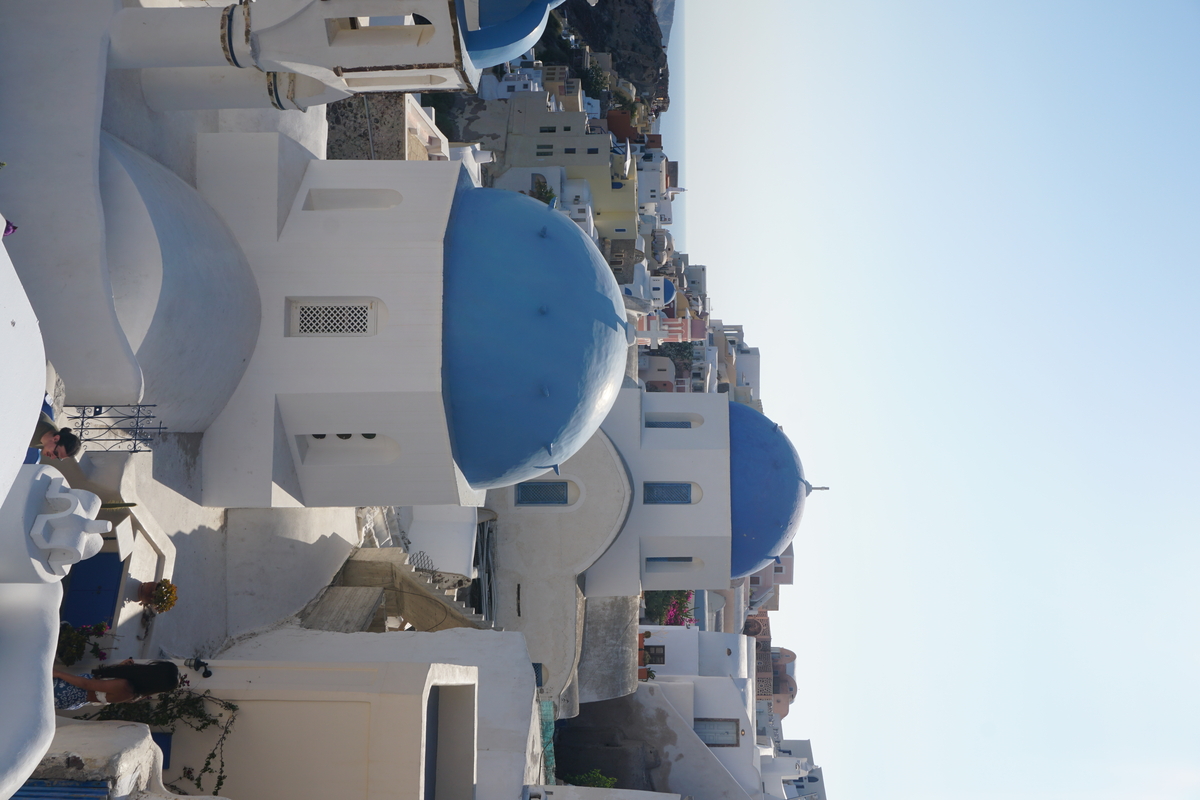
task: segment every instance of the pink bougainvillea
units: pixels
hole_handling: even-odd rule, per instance
[[[689,590],[684,599],[678,598],[673,599],[667,609],[664,622],[665,625],[683,625],[694,624],[696,620],[692,615],[691,610],[689,606],[694,596],[694,592]]]

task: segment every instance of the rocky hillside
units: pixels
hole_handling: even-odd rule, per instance
[[[649,98],[660,97],[666,100],[658,104],[661,111],[669,104],[667,59],[662,42],[662,33],[652,0],[600,0],[594,8],[585,0],[568,0],[560,9],[566,12],[569,28],[580,35],[593,51],[612,53],[614,68],[618,74],[632,82],[643,96]]]

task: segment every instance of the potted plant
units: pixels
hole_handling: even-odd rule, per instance
[[[152,609],[157,613],[164,613],[172,608],[177,603],[177,593],[176,586],[169,580],[165,578],[157,582],[143,582],[139,585],[138,596],[138,602],[147,607]]]
[[[94,639],[104,636],[109,631],[109,626],[105,623],[97,623],[93,625],[76,628],[64,620],[61,624],[57,648],[56,657],[63,665],[70,666],[81,660],[89,649],[92,655],[102,661],[107,658],[107,654]]]

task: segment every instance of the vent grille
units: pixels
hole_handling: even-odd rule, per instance
[[[370,306],[365,305],[301,305],[298,309],[298,335],[354,334],[363,335],[370,333]]]
[[[646,420],[646,428],[677,428],[690,429],[692,425],[691,421],[687,420]]]
[[[288,336],[311,337],[362,337],[373,336],[378,332],[383,305],[378,298],[353,296],[354,297],[288,297]]]

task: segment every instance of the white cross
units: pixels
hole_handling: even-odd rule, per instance
[[[657,317],[653,317],[648,320],[648,324],[651,326],[649,330],[641,330],[637,331],[637,337],[640,344],[644,338],[646,342],[652,350],[658,350],[660,344],[668,340],[671,335],[669,331],[663,331],[659,326],[659,321]]]

